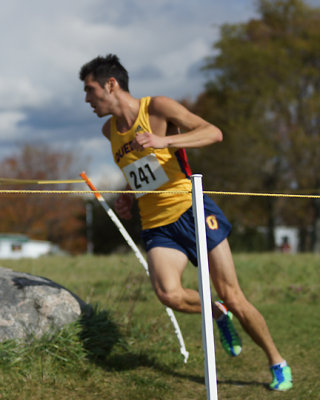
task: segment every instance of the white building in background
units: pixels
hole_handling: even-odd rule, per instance
[[[29,239],[26,235],[12,234],[0,234],[0,259],[8,259],[31,258],[37,258],[41,256],[47,255],[59,252],[59,248],[51,243],[47,241]]]

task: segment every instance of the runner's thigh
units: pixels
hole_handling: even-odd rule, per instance
[[[182,252],[176,249],[163,247],[154,247],[148,251],[147,256],[149,272],[152,284],[155,289],[167,292],[173,291],[181,287],[181,278],[186,266],[188,262],[187,256]]]

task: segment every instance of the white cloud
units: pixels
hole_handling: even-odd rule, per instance
[[[5,111],[0,113],[0,141],[15,141],[21,137],[21,131],[18,126],[20,122],[22,122],[26,117],[23,112],[15,111]]]
[[[51,96],[46,92],[40,88],[37,88],[32,82],[31,78],[18,76],[14,78],[12,77],[0,77],[0,109],[13,110],[20,109],[26,107],[36,107],[42,105],[44,102],[49,100]]]
[[[202,91],[203,77],[194,69],[212,50],[211,45],[218,39],[220,25],[227,22],[232,23],[244,21],[255,15],[254,0],[200,0],[134,0],[67,0],[44,1],[40,0],[11,0],[2,4],[0,16],[0,42],[1,54],[0,87],[0,158],[9,155],[14,143],[22,138],[35,142],[39,141],[72,148],[75,142],[78,148],[83,148],[87,154],[92,153],[92,171],[101,171],[101,175],[105,174],[105,165],[110,165],[111,155],[107,142],[100,134],[101,120],[97,120],[83,101],[82,83],[77,79],[80,66],[99,54],[116,53],[132,77],[130,85],[132,94],[137,97],[162,94],[178,99],[186,96],[193,97]]]
[[[182,78],[184,73],[195,61],[208,53],[217,31],[212,29],[211,25],[225,10],[225,6],[215,5],[210,1],[203,1],[202,6],[192,0],[179,0],[174,3],[167,0],[154,0],[150,2],[143,0],[132,2],[128,0],[108,2],[108,7],[104,0],[75,0],[48,2],[33,0],[23,3],[19,0],[12,0],[2,8],[0,19],[0,29],[4,32],[0,37],[1,48],[5,49],[2,59],[1,78],[13,82],[19,78],[29,82],[29,89],[41,98],[42,103],[49,101],[51,97],[71,105],[70,97],[78,95],[79,85],[77,74],[81,65],[98,54],[113,52],[119,55],[129,72],[137,70],[144,66],[152,65],[163,68],[164,80],[158,79],[156,83],[137,80],[139,85],[144,84],[144,88],[136,92],[137,97],[142,91],[164,88],[163,84],[170,78]],[[173,82],[167,82],[166,87],[172,87]],[[168,94],[174,97],[175,92],[171,90]]]

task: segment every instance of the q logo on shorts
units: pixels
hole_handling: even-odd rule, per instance
[[[209,229],[213,230],[217,230],[219,228],[217,218],[216,220],[216,216],[212,215],[208,215],[210,216],[207,216],[206,220],[207,226],[208,224]]]

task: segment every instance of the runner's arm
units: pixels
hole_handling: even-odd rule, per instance
[[[147,132],[137,135],[136,140],[138,144],[144,148],[150,147],[159,148],[171,147],[182,148],[196,148],[205,146],[222,141],[222,133],[220,129],[188,110],[183,106],[174,100],[166,97],[159,96],[152,98],[149,108],[150,116],[155,118],[160,121],[163,120],[176,126],[182,129],[184,133],[167,136],[160,134],[155,130],[152,134]]]

